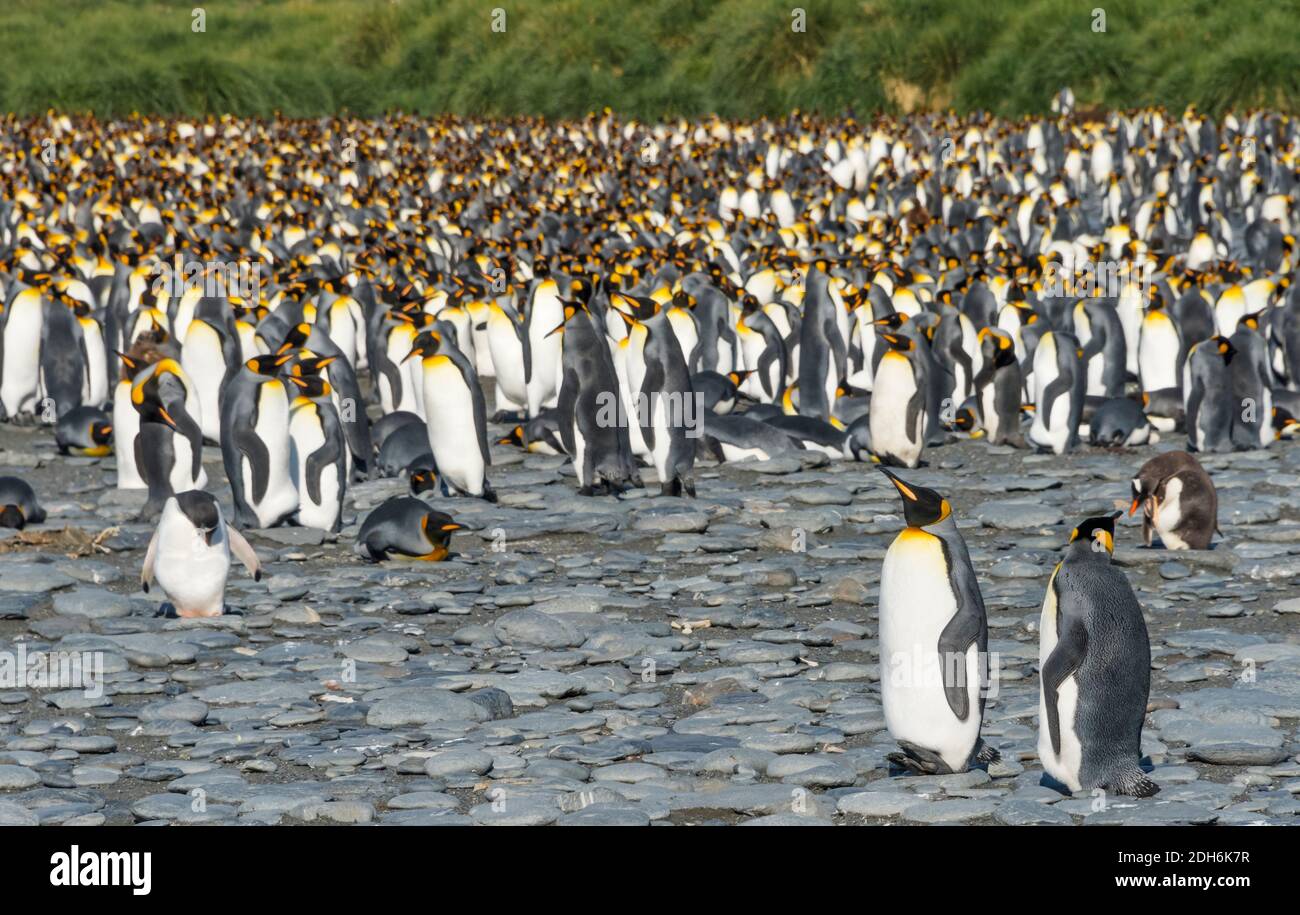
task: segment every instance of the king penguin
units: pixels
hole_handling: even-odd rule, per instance
[[[881,575],[879,616],[880,628],[881,690],[886,726],[903,751],[889,759],[914,773],[943,774],[966,771],[973,762],[994,762],[1000,755],[980,739],[987,678],[987,620],[980,588],[965,545],[947,500],[934,490],[908,484],[881,466],[902,497],[907,525],[886,552]]]
[[[486,409],[483,393],[473,366],[465,355],[453,345],[445,344],[437,331],[430,331],[418,336],[407,358],[420,358],[429,444],[442,482],[449,489],[495,502],[497,497],[486,477],[486,469],[492,463],[487,441]]]
[[[889,346],[876,368],[869,418],[869,430],[873,448],[882,463],[914,468],[919,465],[925,442],[925,428],[927,401],[926,376],[913,338],[897,333],[882,333],[881,337]]]
[[[348,447],[329,384],[318,376],[296,377],[287,378],[298,390],[290,406],[289,424],[292,479],[300,497],[296,520],[301,526],[337,532],[341,529],[342,510],[348,481]]]
[[[298,507],[298,494],[292,479],[289,424],[289,398],[284,382],[277,373],[290,356],[262,355],[249,360],[228,386],[222,401],[220,441],[226,473],[232,489],[236,524],[241,527],[262,528],[274,527],[291,517]]]
[[[426,502],[411,496],[400,496],[389,499],[372,510],[361,526],[353,552],[374,562],[384,561],[392,554],[431,561],[442,561],[448,557],[451,533],[463,527],[444,513],[431,509]]]
[[[1149,697],[1151,656],[1147,629],[1139,603],[1124,573],[1112,563],[1115,515],[1085,519],[1073,532],[1064,556],[1049,580],[1040,620],[1040,669],[1039,756],[1047,773],[1073,791],[1100,789],[1146,798],[1160,791],[1139,766],[1141,755],[1141,734]]]

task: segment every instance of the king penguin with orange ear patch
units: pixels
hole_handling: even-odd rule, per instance
[[[943,774],[966,771],[974,762],[995,762],[1000,754],[980,739],[987,679],[987,621],[983,599],[964,539],[958,531],[949,503],[936,491],[906,483],[881,466],[901,495],[907,524],[886,553],[881,574],[879,620],[882,701],[887,728],[904,752],[889,755],[892,763],[916,773]]]
[[[1115,514],[1085,519],[1073,532],[1064,556],[1049,580],[1040,622],[1040,708],[1038,753],[1047,773],[1073,791],[1101,789],[1146,798],[1160,789],[1140,768],[1142,730],[1149,696],[1151,658],[1148,633],[1140,605],[1125,575],[1112,562]]]

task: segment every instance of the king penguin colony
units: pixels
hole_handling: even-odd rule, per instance
[[[166,524],[185,491],[213,492],[235,531],[297,524],[355,537],[354,483],[397,474],[423,497],[453,507],[496,498],[492,466],[512,451],[569,456],[583,497],[676,500],[707,494],[709,466],[730,461],[817,460],[933,468],[957,440],[1040,451],[1050,462],[1070,452],[1164,444],[1185,456],[1165,474],[1134,465],[1132,500],[1168,549],[1206,546],[1216,528],[1214,488],[1192,454],[1271,448],[1300,427],[1300,291],[1293,211],[1300,182],[1300,121],[1262,109],[1220,118],[1156,108],[1088,115],[1061,106],[1053,116],[1008,120],[981,114],[831,119],[798,112],[781,121],[700,120],[647,124],[602,111],[579,121],[391,117],[378,121],[46,117],[0,121],[0,422],[46,427],[64,459],[115,461],[117,488],[142,490],[140,520]],[[977,753],[980,703],[962,695],[963,733],[931,768],[957,770],[997,755]],[[35,494],[17,479],[2,500],[7,526],[41,523]],[[1138,770],[1131,728],[1118,767],[1093,778],[1153,790]],[[463,526],[439,513],[439,536],[405,551],[424,559],[455,557],[445,541]],[[948,746],[923,720],[898,721],[906,750]],[[933,549],[935,569],[962,569],[961,588],[980,594],[962,550]],[[982,605],[959,647],[982,650]],[[908,589],[890,591],[891,613],[906,619]],[[403,550],[370,549],[357,559],[400,560]],[[1047,600],[1054,608],[1062,584],[1087,578],[1057,575]],[[891,482],[861,468],[861,480],[889,492]],[[1107,567],[1112,591],[1126,593],[1122,570]],[[916,702],[955,715],[941,695]],[[42,138],[53,136],[60,155],[42,156]],[[905,537],[927,541],[910,515]]]

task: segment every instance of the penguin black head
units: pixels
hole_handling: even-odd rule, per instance
[[[514,445],[520,447],[525,447],[525,438],[523,426],[516,425],[508,435],[498,440],[496,444],[505,445]]]
[[[442,336],[438,331],[428,330],[417,335],[408,354],[402,361],[404,363],[409,360],[416,357],[424,358],[438,353],[442,343]]]
[[[283,354],[281,355],[260,355],[248,360],[245,364],[246,368],[257,374],[269,377],[277,377],[281,367],[292,358],[291,354]]]
[[[409,469],[409,482],[413,495],[437,489],[438,481],[436,470],[427,466],[421,466],[417,463],[413,463]]]
[[[1087,548],[1095,552],[1106,552],[1108,556],[1114,552],[1114,531],[1115,521],[1123,512],[1117,511],[1107,515],[1091,517],[1084,520],[1071,532],[1070,543],[1088,544]]]
[[[331,386],[322,378],[316,375],[309,375],[301,376],[296,374],[289,376],[288,380],[299,389],[299,396],[311,399],[327,396],[332,392]]]
[[[434,555],[438,553],[443,554],[438,558],[445,558],[452,532],[463,529],[463,525],[458,524],[447,514],[430,509],[421,522],[426,538],[436,547]]]
[[[113,428],[110,422],[99,421],[95,421],[90,424],[90,436],[93,442],[97,445],[106,445],[111,441]]]
[[[26,523],[26,517],[19,506],[10,504],[0,507],[0,528],[7,528],[19,530],[23,529]]]
[[[289,330],[276,354],[281,354],[298,349],[305,345],[311,333],[312,326],[305,323],[299,323]]]
[[[904,508],[904,517],[909,527],[922,528],[942,521],[951,514],[951,507],[945,498],[934,490],[909,484],[903,481],[883,465],[877,468],[888,477],[902,496]]]
[[[890,346],[891,350],[901,352],[909,352],[915,348],[915,342],[912,338],[899,334],[885,333],[880,336]]]
[[[191,490],[177,494],[175,498],[182,512],[204,537],[209,545],[220,524],[221,517],[217,501],[210,493],[200,490]]]

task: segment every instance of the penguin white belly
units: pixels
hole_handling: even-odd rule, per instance
[[[267,484],[263,499],[259,502],[253,502],[253,477],[250,461],[242,457],[241,462],[246,496],[257,517],[261,526],[270,526],[293,512],[298,504],[298,494],[291,477],[288,403],[282,382],[275,380],[260,385],[258,415],[254,433],[265,445],[268,453]]]
[[[1046,699],[1040,683],[1039,733],[1038,753],[1045,771],[1073,791],[1081,790],[1080,773],[1082,758],[1082,747],[1074,726],[1079,687],[1072,673],[1059,687],[1057,693],[1057,704],[1060,738],[1060,753],[1053,751],[1047,720]],[[1055,571],[1049,581],[1040,619],[1040,648],[1039,673],[1058,642],[1056,619],[1057,600],[1054,588]]]
[[[339,477],[337,465],[333,464],[321,469],[319,487],[320,502],[311,501],[306,474],[308,459],[326,442],[315,405],[296,408],[291,415],[290,427],[292,462],[292,477],[299,494],[298,521],[304,527],[331,530],[337,515],[339,500]]]
[[[3,373],[0,377],[0,401],[8,418],[21,414],[35,412],[40,373],[39,364],[43,315],[39,293],[34,290],[26,290],[18,295],[11,304],[5,325],[3,339],[0,343],[4,351]]]
[[[106,351],[98,323],[93,320],[88,320],[83,323],[83,337],[87,362],[86,366],[83,401],[88,405],[98,407],[104,404],[108,399],[108,392]]]
[[[882,568],[879,620],[882,704],[888,731],[896,740],[907,741],[939,754],[954,771],[963,771],[977,740],[980,730],[978,648],[973,644],[966,654],[966,681],[970,700],[966,721],[959,721],[953,713],[944,690],[945,672],[937,649],[940,635],[957,610],[940,538],[909,527],[901,533],[888,550]]]
[[[672,427],[669,407],[670,403],[667,397],[650,395],[647,407],[650,413],[650,424],[654,432],[654,445],[652,451],[653,462],[661,483],[668,479],[668,459],[675,431]]]
[[[1183,485],[1182,480],[1175,477],[1166,482],[1164,499],[1157,504],[1156,511],[1153,519],[1155,527],[1165,547],[1172,550],[1183,550],[1190,549],[1189,544],[1176,534],[1174,530],[1179,524],[1181,520],[1180,496]]]
[[[201,418],[200,425],[204,440],[220,444],[220,419],[219,400],[221,384],[227,368],[222,351],[220,339],[215,331],[203,321],[192,321],[183,346],[181,356],[181,366],[196,390],[200,406]]]
[[[460,372],[450,360],[444,360],[440,364],[426,367],[424,374],[424,393],[429,443],[440,474],[461,491],[473,495],[482,494],[485,468],[479,444],[479,436],[474,420],[472,397]]]
[[[1143,392],[1178,387],[1178,381],[1175,369],[1179,347],[1177,334],[1172,325],[1162,326],[1148,322],[1143,324],[1139,345],[1139,373]]]
[[[147,485],[140,474],[135,461],[135,441],[139,431],[139,416],[131,404],[130,398],[131,382],[121,380],[114,391],[113,422],[113,435],[117,474],[117,489],[146,489]]]
[[[924,409],[918,410],[912,429],[907,426],[907,406],[917,389],[911,364],[904,356],[888,353],[881,360],[878,369],[868,422],[873,448],[878,455],[888,455],[911,467],[917,467],[923,444]]]
[[[225,532],[214,536],[211,546],[191,527],[184,529],[178,521],[173,521],[160,531],[154,568],[156,580],[179,614],[191,616],[216,616],[223,611],[224,590],[230,566],[230,554]]]
[[[980,392],[980,399],[982,415],[981,420],[982,425],[989,437],[995,437],[999,435],[1000,429],[1000,418],[997,411],[995,384],[991,380]]]
[[[544,406],[553,406],[558,391],[556,383],[561,366],[562,336],[556,335],[532,341],[531,373],[526,385],[526,401],[529,417],[536,416]],[[562,313],[556,321],[557,326],[562,317]]]
[[[588,485],[592,482],[585,477],[585,461],[586,443],[581,431],[580,425],[575,419],[573,426],[573,434],[574,446],[573,465],[580,488]]]
[[[640,362],[640,354],[634,355],[630,352],[630,346],[621,346],[615,351],[614,358],[616,374],[619,384],[619,393],[629,435],[629,443],[634,456],[648,463],[653,463],[651,452],[642,432],[636,398],[632,394],[632,390],[638,390],[644,375],[644,367]]]
[[[723,442],[719,442],[725,462],[734,462],[752,459],[767,460],[770,456],[764,449],[756,447],[750,448],[745,448]]]
[[[527,387],[524,377],[523,354],[519,339],[510,325],[510,319],[503,314],[490,320],[488,328],[490,353],[496,370],[497,404],[501,406],[503,401],[517,409],[527,403]]]
[[[179,493],[194,489],[204,489],[209,481],[200,461],[197,476],[193,472],[193,450],[188,439],[184,436],[174,432],[171,435],[174,460],[169,476],[169,481],[173,491]]]

